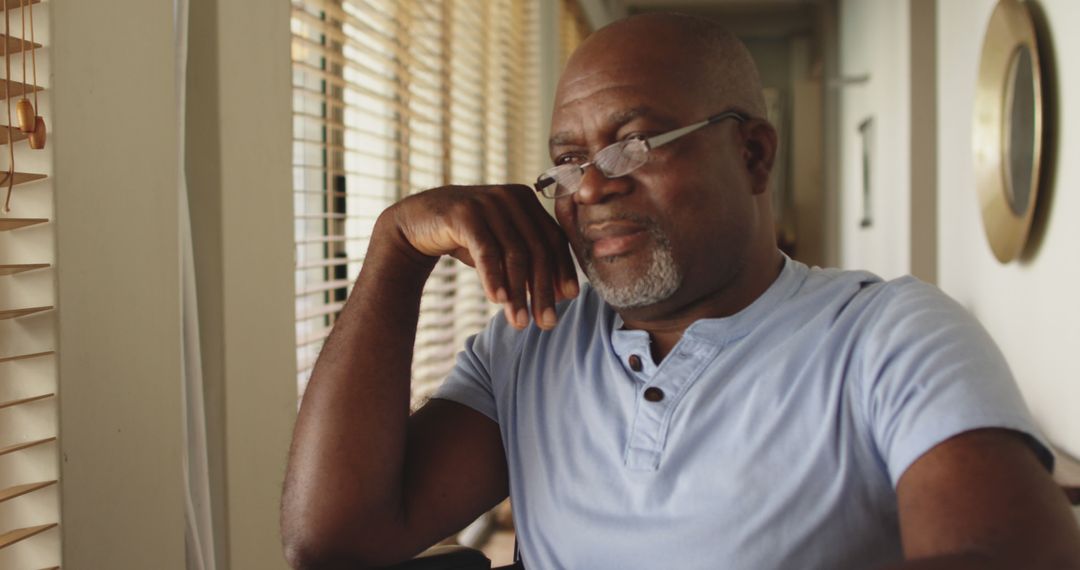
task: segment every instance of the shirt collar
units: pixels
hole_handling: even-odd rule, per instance
[[[689,336],[699,341],[717,344],[722,344],[746,335],[773,310],[793,293],[804,280],[808,270],[807,266],[784,255],[784,263],[780,273],[767,290],[748,306],[736,313],[725,317],[700,319],[691,324],[685,331],[684,336]],[[648,332],[641,330],[623,330],[624,320],[609,306],[605,307],[614,313],[611,332],[613,345],[618,353],[620,347],[628,347],[638,345],[643,342],[648,343]]]

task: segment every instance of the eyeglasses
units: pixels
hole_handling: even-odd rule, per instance
[[[539,176],[534,186],[536,191],[546,197],[552,199],[572,195],[580,189],[586,167],[593,166],[608,179],[626,176],[646,163],[649,157],[649,151],[675,140],[701,128],[732,118],[741,123],[749,118],[738,111],[726,111],[699,122],[647,138],[641,137],[632,137],[607,146],[596,153],[591,161],[578,164],[572,163],[564,163],[547,170]]]

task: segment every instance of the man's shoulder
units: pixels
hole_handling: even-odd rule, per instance
[[[886,280],[871,272],[814,267],[806,269],[801,284],[785,301],[785,311],[777,311],[779,318],[790,326],[792,320],[808,324],[816,323],[816,327],[807,328],[819,334],[841,335],[858,344],[884,336],[892,339],[899,332],[919,334],[946,325],[967,328],[975,320],[962,306],[935,286],[908,275]]]
[[[955,301],[935,286],[910,275],[906,275],[886,280],[871,271],[813,267],[808,269],[805,280],[798,292],[798,296],[815,297],[834,297],[844,302],[844,309],[867,313],[887,312],[902,307],[923,304],[938,307],[946,305],[954,308],[958,307]]]

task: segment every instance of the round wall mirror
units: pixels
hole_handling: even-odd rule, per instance
[[[1035,128],[1034,105],[1035,92],[1033,82],[1032,58],[1028,47],[1022,44],[1014,53],[1010,63],[1010,70],[1006,83],[1004,164],[1007,174],[1005,178],[1006,185],[1005,194],[1011,208],[1016,215],[1023,216],[1031,207],[1032,188],[1034,168]]]
[[[1019,0],[1000,0],[991,17],[982,51],[976,95],[973,131],[973,146],[976,181],[984,227],[992,252],[1002,262],[1009,262],[1020,254],[1027,240],[1037,197],[1040,173],[1043,110],[1041,74],[1034,25],[1026,4]]]

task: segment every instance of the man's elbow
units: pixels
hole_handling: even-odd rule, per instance
[[[328,544],[323,541],[285,538],[284,543],[284,555],[289,565],[296,570],[323,570],[372,568],[394,564],[404,560],[390,553],[364,549],[362,544],[356,543],[345,545]]]
[[[351,563],[355,566],[357,561],[351,560],[341,548],[336,546],[327,538],[329,535],[312,525],[295,522],[290,523],[283,521],[282,528],[282,535],[284,554],[287,561],[292,568],[299,570],[326,569],[341,567]]]
[[[372,525],[366,528],[345,529],[345,525],[326,524],[326,521],[310,521],[304,522],[294,519],[282,523],[282,538],[285,558],[291,567],[298,570],[322,570],[371,568],[394,564],[411,558],[415,553],[410,551],[386,532],[384,525]]]

